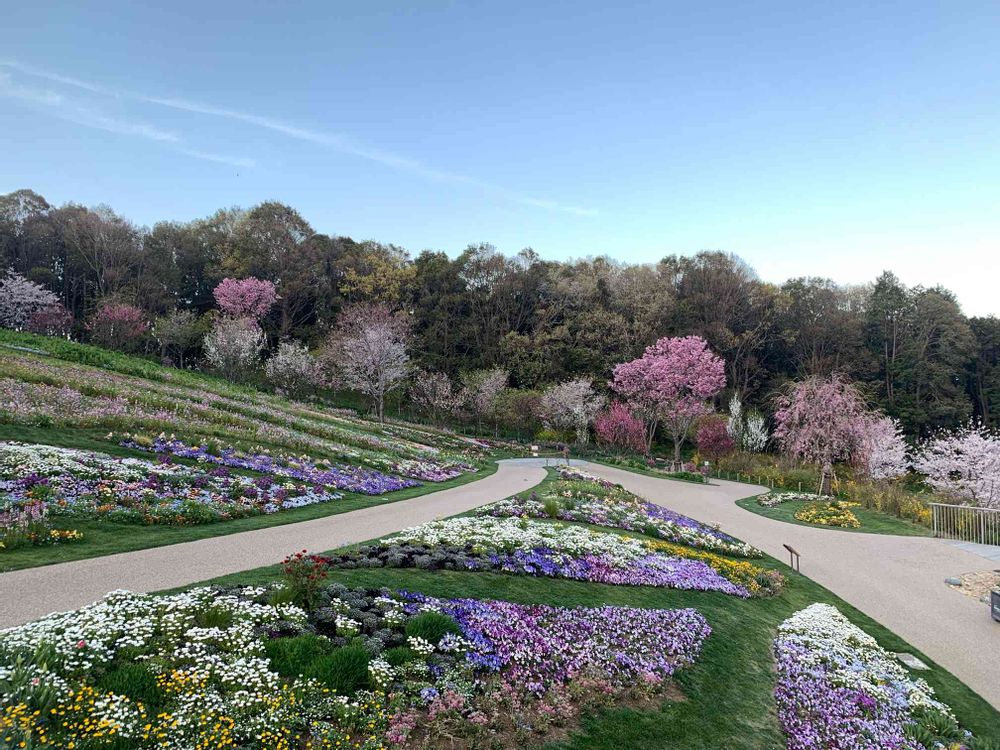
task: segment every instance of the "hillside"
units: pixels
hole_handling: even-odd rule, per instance
[[[348,410],[292,401],[198,373],[163,367],[149,361],[59,339],[4,331],[0,333],[0,438],[10,442],[0,446],[0,475],[24,514],[32,500],[58,493],[63,500],[46,514],[54,530],[82,532],[82,539],[63,538],[46,551],[8,539],[0,567],[12,568],[173,542],[329,514],[408,497],[473,479],[489,471],[486,444],[441,430],[400,422],[376,423]],[[134,526],[134,533],[121,537],[121,524]]]

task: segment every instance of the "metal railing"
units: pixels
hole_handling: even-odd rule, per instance
[[[1000,510],[987,508],[930,503],[932,514],[932,526],[935,537],[955,539],[989,545],[1000,545]]]

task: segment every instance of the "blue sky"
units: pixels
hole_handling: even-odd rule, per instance
[[[457,253],[470,242],[489,241],[508,253],[529,245],[549,259],[607,254],[629,261],[654,261],[666,254],[718,248],[744,256],[768,281],[809,274],[860,283],[891,267],[909,284],[943,284],[957,292],[968,314],[1000,314],[995,292],[1000,242],[1000,8],[997,2],[777,3],[497,3],[174,2],[21,3],[5,8],[0,34],[0,192],[31,186],[53,202],[106,203],[140,223],[205,216],[219,207],[278,199],[298,208],[317,230]]]

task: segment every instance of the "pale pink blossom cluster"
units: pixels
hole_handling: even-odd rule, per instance
[[[55,294],[41,286],[10,270],[6,277],[0,280],[0,327],[21,330],[26,327],[33,316],[49,308],[61,308]]]
[[[586,444],[589,438],[589,426],[606,401],[605,397],[595,391],[591,382],[583,377],[552,386],[545,391],[540,402],[540,408],[543,424],[550,429],[575,431],[577,443]]]
[[[939,433],[923,443],[912,459],[914,468],[926,477],[927,484],[963,503],[993,508],[1000,508],[1000,435],[980,424],[972,422],[956,430]]]
[[[788,454],[825,467],[832,466],[835,462],[852,459],[860,447],[869,419],[869,413],[860,394],[854,386],[841,376],[834,375],[827,378],[815,377],[793,384],[789,390],[778,399],[778,408],[775,414],[776,429],[774,435],[780,446]]]
[[[909,468],[908,446],[904,438],[901,425],[896,419],[873,412],[864,418],[855,457],[855,465],[868,477],[875,480],[889,480],[898,478],[906,474]]]

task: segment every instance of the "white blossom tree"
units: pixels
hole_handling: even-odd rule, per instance
[[[384,422],[384,408],[386,395],[403,386],[410,368],[407,350],[409,335],[409,323],[402,315],[391,312],[386,306],[362,304],[347,308],[340,315],[336,329],[328,341],[324,360],[340,383],[363,394],[371,399],[377,418]]]
[[[902,428],[898,421],[890,417],[878,414],[871,414],[863,428],[856,455],[855,464],[870,478],[876,480],[890,480],[906,475],[909,465],[907,453],[908,447],[903,436]]]
[[[23,330],[33,316],[46,309],[58,306],[58,298],[54,293],[10,270],[7,276],[0,281],[0,326],[17,330]]]
[[[770,439],[770,436],[765,416],[757,412],[751,412],[746,418],[744,423],[740,441],[740,445],[743,450],[754,453],[759,453],[765,450]]]
[[[453,411],[460,403],[460,399],[454,388],[452,381],[446,373],[421,370],[416,375],[410,387],[409,394],[411,399],[420,409],[428,414],[434,422],[438,422],[441,416]]]
[[[935,489],[945,493],[962,502],[983,507],[1000,508],[1000,435],[977,423],[971,423],[954,431],[940,433],[925,441],[913,456],[913,468],[925,476],[928,484]]]
[[[266,342],[265,334],[256,321],[249,318],[235,318],[223,317],[216,320],[213,327],[204,339],[204,351],[208,362],[226,378],[235,381],[242,379],[259,366],[259,359]]]
[[[605,406],[606,399],[603,395],[596,393],[590,381],[580,378],[552,386],[545,391],[541,398],[540,409],[543,423],[547,428],[561,430],[574,430],[577,443],[584,444],[588,442],[590,425],[599,411]]]
[[[318,360],[311,354],[306,346],[297,341],[282,341],[275,352],[265,363],[265,375],[278,392],[293,398],[298,398],[306,394],[320,379],[320,368]]]
[[[461,377],[463,385],[461,397],[462,402],[476,418],[477,426],[481,431],[482,420],[487,417],[494,417],[498,416],[502,402],[503,395],[507,389],[509,378],[509,371],[503,368],[498,367],[491,369],[474,371],[463,373]]]
[[[745,427],[742,403],[739,394],[734,394],[730,400],[729,405],[729,416],[727,422],[727,429],[728,433],[733,439],[738,446],[742,447],[742,437]]]
[[[727,423],[727,430],[739,449],[749,452],[758,453],[764,451],[770,438],[766,420],[764,416],[756,411],[745,412],[739,394],[734,394],[729,403],[729,417]]]

